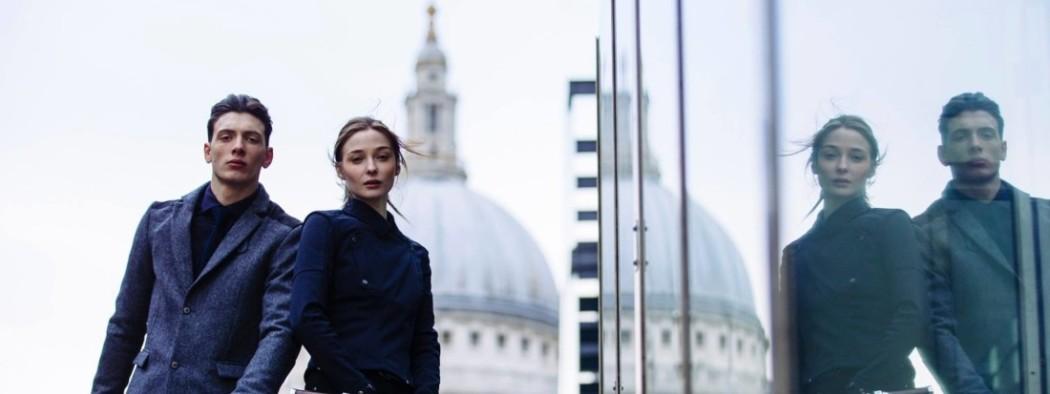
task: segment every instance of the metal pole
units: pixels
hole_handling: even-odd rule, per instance
[[[635,357],[636,394],[645,394],[647,377],[645,360],[646,352],[646,339],[645,276],[647,262],[645,258],[645,237],[646,227],[644,217],[644,194],[643,190],[644,174],[644,137],[643,126],[645,122],[644,115],[644,100],[641,47],[640,0],[634,0],[635,63],[636,85],[635,89],[636,97],[635,102],[636,122],[634,174],[636,198],[635,253],[634,322],[636,336],[635,345],[636,352]]]
[[[679,330],[680,346],[680,367],[682,379],[682,392],[687,394],[692,393],[691,366],[691,318],[689,256],[689,236],[688,219],[689,215],[688,198],[686,183],[687,177],[686,154],[686,132],[684,70],[683,7],[682,0],[676,0],[676,44],[678,99],[678,159],[680,177],[679,181],[679,218],[681,254],[679,259],[681,276],[679,291],[679,301],[681,313]]]
[[[765,146],[767,199],[766,203],[767,251],[772,327],[773,379],[771,392],[778,393],[794,392],[796,378],[794,358],[794,325],[792,311],[793,279],[791,275],[778,276],[779,271],[780,187],[780,171],[778,158],[780,126],[779,101],[780,92],[779,67],[779,20],[777,0],[765,0],[766,50],[766,96],[767,100],[766,141]]]
[[[614,250],[613,261],[614,273],[615,327],[615,377],[613,391],[617,393],[623,393],[622,372],[622,340],[621,336],[622,326],[620,313],[622,309],[621,298],[620,246],[619,235],[621,227],[619,209],[619,126],[619,106],[618,99],[619,95],[617,51],[616,0],[611,0],[611,19],[610,23],[611,37],[611,80],[612,140],[613,182],[613,237],[612,241]]]

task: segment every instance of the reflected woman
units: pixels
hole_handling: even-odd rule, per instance
[[[291,319],[296,337],[312,356],[304,377],[308,390],[329,393],[437,393],[439,384],[439,346],[434,325],[430,267],[427,250],[400,232],[390,211],[389,193],[405,163],[402,151],[408,150],[396,135],[380,121],[365,116],[350,120],[339,132],[333,151],[335,172],[345,185],[345,204],[342,210],[312,212],[305,220],[294,272]]]
[[[869,125],[859,116],[843,115],[830,120],[816,133],[807,145],[810,152],[808,165],[819,181],[823,206],[812,229],[784,249],[783,273],[793,277],[792,294],[796,323],[800,391],[804,393],[854,393],[913,388],[914,371],[908,357],[921,338],[925,287],[916,235],[909,217],[903,210],[871,208],[866,200],[866,187],[874,175],[880,160],[878,144]]]

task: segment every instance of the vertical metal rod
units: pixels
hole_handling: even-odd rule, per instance
[[[689,256],[689,234],[688,221],[689,213],[687,188],[686,143],[685,90],[684,63],[683,7],[682,0],[676,0],[676,43],[678,110],[678,161],[680,178],[679,183],[679,218],[681,254],[679,260],[681,273],[679,292],[679,300],[681,315],[679,328],[680,348],[680,369],[682,377],[682,393],[688,394],[692,393],[691,366],[691,314]]]
[[[615,328],[615,377],[613,391],[617,393],[623,393],[622,364],[622,340],[621,336],[622,326],[620,313],[622,309],[620,279],[621,281],[620,262],[621,258],[619,236],[621,229],[619,203],[619,134],[619,105],[618,100],[619,96],[617,50],[616,0],[610,0],[611,16],[610,26],[611,34],[611,53],[610,62],[612,82],[611,90],[612,130],[613,194],[613,237],[612,241],[614,250],[613,263],[614,270]]]
[[[778,41],[779,25],[778,4],[777,0],[765,0],[766,87],[767,109],[765,153],[767,200],[766,199],[767,253],[772,324],[771,336],[773,355],[773,379],[771,393],[785,393],[795,391],[794,337],[794,326],[792,313],[793,295],[791,291],[794,287],[792,275],[779,276],[780,184],[780,171],[778,158],[780,135],[780,115],[779,111],[781,90],[779,76],[779,45]]]
[[[1014,193],[1013,201],[1014,209],[1014,226],[1015,242],[1017,254],[1016,259],[1019,270],[1021,353],[1021,364],[1022,368],[1021,381],[1024,394],[1043,393],[1039,351],[1039,323],[1038,292],[1035,239],[1031,200],[1028,196],[1022,193]]]
[[[636,260],[634,295],[634,323],[637,339],[634,343],[636,350],[635,358],[636,394],[646,394],[647,373],[645,361],[646,357],[646,328],[645,281],[646,267],[645,238],[646,228],[644,210],[644,172],[645,134],[643,128],[645,123],[642,58],[641,49],[640,0],[634,0],[634,28],[636,88],[635,86],[636,122],[635,146],[636,151],[634,160],[635,170],[634,174],[636,198],[636,219],[635,232],[636,246],[635,250]]]
[[[598,324],[598,386],[602,386],[604,379],[604,364],[605,328],[603,313],[605,309],[604,284],[603,254],[602,220],[602,215],[598,214],[598,265],[597,269],[598,287],[598,309],[599,313]],[[602,138],[601,101],[602,95],[601,91],[600,48],[600,37],[595,37],[594,55],[595,67],[595,117],[597,151],[598,179],[598,193],[599,213],[601,206],[603,184],[601,170],[603,151],[601,142]]]

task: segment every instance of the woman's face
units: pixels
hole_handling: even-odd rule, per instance
[[[827,200],[844,200],[852,198],[864,193],[867,181],[873,174],[873,164],[871,156],[871,147],[863,135],[855,130],[844,128],[839,128],[830,132],[819,147],[813,169],[817,176],[819,184],[822,190],[822,196]]]
[[[375,208],[384,207],[387,201],[387,197],[399,172],[399,168],[394,149],[389,139],[377,130],[367,129],[355,133],[343,144],[341,161],[337,164],[337,172],[340,178],[344,180],[347,188],[353,196]]]

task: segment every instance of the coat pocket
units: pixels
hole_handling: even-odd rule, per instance
[[[217,362],[216,367],[217,373],[221,378],[236,379],[240,378],[243,374],[246,368],[245,365],[231,363],[225,362]]]
[[[149,356],[149,352],[146,350],[140,351],[133,360],[133,364],[139,368],[145,368],[148,361]]]

